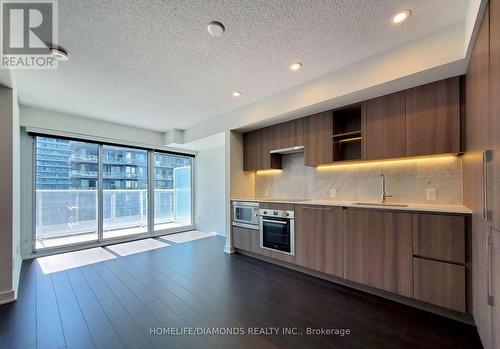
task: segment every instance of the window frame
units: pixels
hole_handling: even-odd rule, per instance
[[[30,138],[32,154],[31,163],[31,221],[31,253],[34,255],[45,255],[53,252],[70,251],[78,249],[102,246],[170,234],[194,229],[195,206],[194,179],[194,172],[196,155],[191,153],[185,153],[144,146],[132,145],[103,141],[81,137],[72,137],[56,134],[33,132],[27,132]],[[36,137],[42,137],[92,143],[98,145],[98,166],[97,201],[98,205],[97,210],[97,240],[68,244],[52,247],[48,247],[40,249],[36,249],[36,221],[37,217],[36,206],[37,156],[37,144]],[[106,146],[126,147],[139,150],[143,150],[147,152],[147,170],[148,218],[147,220],[148,228],[146,232],[142,234],[135,234],[122,237],[103,239],[103,214],[104,168],[103,164],[104,160],[104,154],[103,147]],[[188,157],[192,158],[191,163],[191,224],[185,226],[154,231],[154,215],[155,211],[154,194],[154,153],[178,156]]]

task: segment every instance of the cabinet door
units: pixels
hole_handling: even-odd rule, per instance
[[[257,130],[245,133],[243,137],[243,143],[244,171],[252,171],[257,170],[262,168],[262,157],[261,155],[263,150],[262,147],[262,135],[261,130]]]
[[[418,258],[414,258],[414,276],[415,280],[414,287],[414,297],[419,300],[464,313],[466,312],[465,279],[465,266]]]
[[[296,237],[296,248],[295,263],[305,267],[325,273],[337,276],[342,278],[342,246],[344,230],[344,217],[342,208],[306,206],[297,206],[295,213]]]
[[[493,141],[493,162],[492,166],[493,170],[492,179],[492,219],[494,227],[500,231],[500,131],[500,42],[500,0],[491,0],[490,3],[490,107],[488,125],[492,131],[495,137]]]
[[[304,131],[303,129],[304,117],[299,119],[293,120],[273,126],[274,130],[273,140],[273,144],[272,146],[273,150],[287,148],[291,147],[304,145],[304,141],[303,136]]]
[[[460,82],[459,77],[454,77],[449,79],[443,80],[413,88],[406,91],[406,156],[415,156],[448,153],[460,153]]]
[[[321,164],[324,164],[333,162],[333,120],[332,111],[315,114],[304,119],[304,145],[305,149],[304,160],[306,166],[314,167]]]
[[[344,251],[345,277],[349,280],[409,297],[413,297],[412,224],[412,214],[369,210],[361,210],[347,209],[346,216],[345,247]]]
[[[489,56],[490,52],[489,29],[489,10],[486,9],[471,56],[465,80],[466,108],[466,151],[481,151],[485,149],[489,149],[492,140],[491,136],[493,129],[488,123],[489,113],[488,109],[489,105],[489,83],[490,77]]]
[[[233,227],[232,230],[233,233],[232,238],[232,242],[234,247],[240,249],[251,252],[257,253],[259,248],[259,231],[251,229],[240,227]]]
[[[450,262],[465,264],[465,216],[453,216],[430,214],[414,214],[413,244],[413,252],[416,256],[435,259]]]
[[[282,159],[280,154],[271,154],[271,150],[273,149],[273,140],[275,136],[276,130],[273,126],[259,129],[261,133],[261,141],[260,164],[261,164],[259,169],[265,170],[268,169],[282,169]]]
[[[490,234],[489,255],[488,253],[490,272],[490,278],[489,292],[493,298],[493,304],[492,308],[493,314],[493,331],[492,329],[493,336],[494,348],[500,348],[500,232],[492,227]]]
[[[395,93],[366,101],[365,108],[365,113],[363,127],[363,137],[364,159],[368,160],[405,157],[405,91]]]

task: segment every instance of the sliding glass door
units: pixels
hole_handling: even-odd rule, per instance
[[[139,149],[103,145],[103,238],[108,239],[139,234],[147,234],[148,228],[148,151]]]
[[[62,247],[77,244],[94,244],[115,239],[129,239],[136,237],[159,235],[190,228],[192,224],[192,157],[143,149],[43,136],[35,136],[34,176],[35,180],[34,205],[34,250]]]
[[[156,152],[154,154],[154,200],[155,204],[154,219],[154,232],[160,232],[172,229],[176,229],[192,225],[192,157]]]
[[[34,206],[35,214],[35,248],[40,249],[93,241],[98,241],[98,144],[45,137],[36,137],[35,202]]]

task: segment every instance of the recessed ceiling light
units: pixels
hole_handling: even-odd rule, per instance
[[[392,21],[394,24],[398,24],[406,20],[412,13],[412,11],[408,9],[404,9],[396,14],[392,17]]]
[[[298,62],[293,63],[289,64],[289,70],[292,71],[297,71],[301,70],[302,67],[302,63]]]
[[[213,21],[209,23],[207,27],[208,32],[213,36],[214,36],[218,37],[223,35],[225,31],[225,29],[224,25],[220,22],[217,21]]]
[[[59,47],[51,47],[50,49],[49,47],[49,52],[59,60],[62,61],[66,61],[69,59],[69,55],[67,51]]]
[[[243,94],[239,91],[235,91],[232,93],[233,97],[239,97]]]

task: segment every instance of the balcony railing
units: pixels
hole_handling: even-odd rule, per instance
[[[70,174],[74,177],[98,177],[98,172],[96,171],[75,170],[74,170],[71,170]]]
[[[76,154],[74,153],[69,156],[69,161],[76,162],[80,162],[78,161],[84,162],[88,162],[97,163],[98,159],[98,156],[93,154]]]
[[[97,206],[98,191],[91,190],[36,190],[36,231],[37,239],[43,239],[88,233],[97,231]],[[111,230],[147,226],[148,209],[147,190],[105,190],[103,192],[103,230],[107,231]],[[155,224],[173,222],[175,218],[174,189],[155,189],[154,193],[155,211]]]

